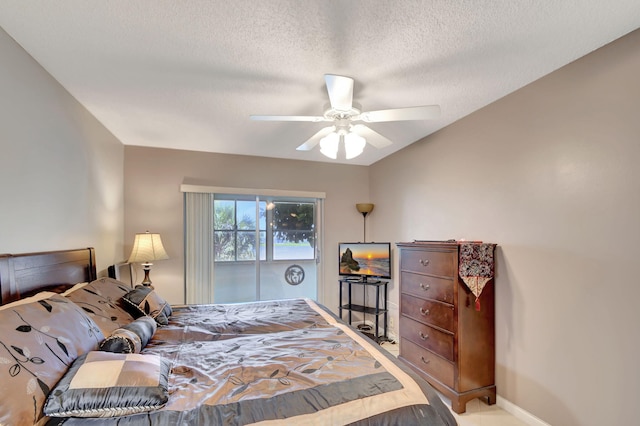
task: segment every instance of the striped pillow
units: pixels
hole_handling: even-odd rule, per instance
[[[157,324],[153,318],[144,316],[116,330],[100,344],[99,349],[102,351],[122,353],[140,353],[153,336],[157,328]]]

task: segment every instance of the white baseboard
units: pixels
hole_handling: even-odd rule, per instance
[[[496,399],[496,405],[502,409],[508,412],[514,416],[528,425],[533,426],[552,426],[530,413],[516,405],[498,395]]]

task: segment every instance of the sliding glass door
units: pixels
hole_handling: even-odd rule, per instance
[[[214,198],[214,217],[213,234],[215,259],[213,288],[215,303],[226,303],[299,297],[317,298],[317,248],[316,200],[305,200],[276,197],[265,197],[255,196],[251,201],[245,196],[216,194]]]
[[[191,303],[230,303],[300,297],[317,299],[322,209],[322,199],[282,195],[261,195],[213,193],[210,198],[209,247],[205,248],[212,264],[206,265],[205,273],[193,273],[198,279],[190,279],[189,269],[198,270],[205,258],[200,261],[194,261],[188,252],[197,250],[203,244],[190,244],[190,234],[199,233],[204,231],[189,226],[189,204],[187,196],[186,208],[187,224],[185,233],[187,249],[187,300]],[[207,291],[200,291],[197,287],[205,285]],[[189,296],[190,289],[196,289],[190,294],[206,296]],[[197,240],[192,234],[192,240]]]

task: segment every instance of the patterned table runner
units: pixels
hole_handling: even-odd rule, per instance
[[[486,283],[494,277],[494,249],[497,244],[483,243],[468,243],[460,242],[459,259],[459,275],[468,287],[476,297],[475,308],[478,312],[480,309],[480,302],[479,298]]]

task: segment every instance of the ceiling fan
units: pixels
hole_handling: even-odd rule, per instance
[[[361,154],[367,142],[377,148],[382,148],[392,144],[390,140],[360,122],[369,123],[414,120],[422,120],[435,118],[440,115],[440,107],[436,105],[419,106],[371,111],[362,111],[360,106],[353,102],[353,91],[354,81],[351,77],[329,74],[324,74],[325,81],[330,102],[326,107],[323,116],[250,115],[251,120],[266,121],[295,121],[318,122],[332,122],[330,126],[323,128],[298,147],[297,150],[306,151],[313,149],[319,142],[322,153],[333,160],[337,158],[339,144],[342,140],[345,146],[346,159],[354,158]]]

